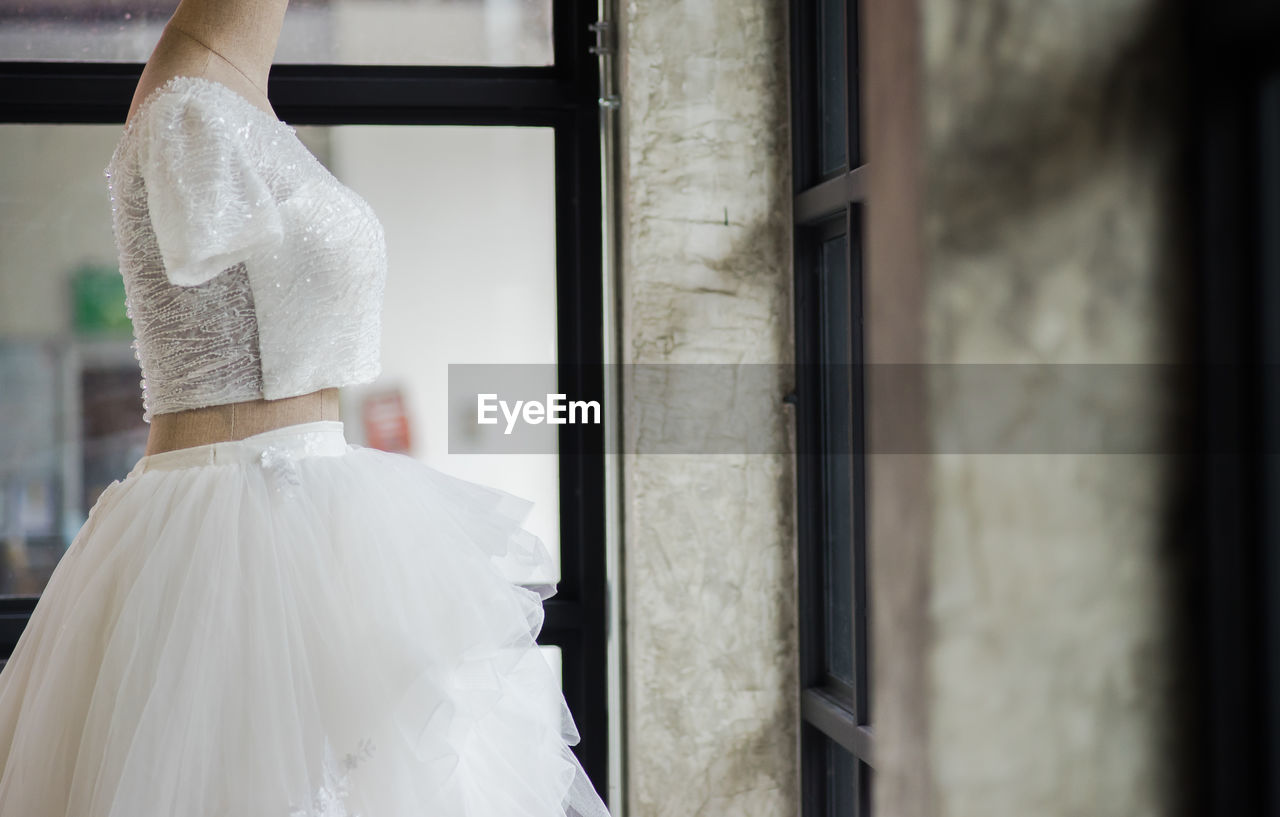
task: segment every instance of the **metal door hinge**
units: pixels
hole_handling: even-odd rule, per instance
[[[589,25],[589,29],[596,34],[596,44],[589,48],[589,52],[596,55],[612,55],[616,52],[616,48],[613,24],[608,21],[597,21]]]
[[[619,96],[615,94],[616,95],[601,96],[598,101],[600,108],[608,110],[618,110],[622,104]]]

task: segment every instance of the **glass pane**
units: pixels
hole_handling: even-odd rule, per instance
[[[143,453],[147,428],[142,422],[138,369],[131,347],[131,331],[125,313],[103,170],[120,133],[119,126],[0,126],[0,326],[0,539],[0,595],[37,595],[101,491],[113,480],[123,476]]]
[[[845,8],[846,0],[821,0],[818,19],[819,63],[819,173],[825,175],[841,170],[847,160],[846,132],[847,86],[844,47],[846,41]]]
[[[276,55],[276,63],[299,63],[529,66],[550,65],[553,61],[551,0],[293,0],[289,6]],[[158,5],[131,0],[90,0],[84,3],[69,3],[58,0],[0,0],[0,57],[7,60],[93,60],[146,62],[177,3]]]
[[[823,242],[820,257],[823,307],[822,356],[824,458],[824,522],[825,624],[827,669],[830,674],[854,687],[852,563],[853,533],[852,409],[850,383],[851,369],[851,344],[850,279],[847,268],[848,241],[844,234]]]
[[[862,141],[862,127],[863,105],[859,80],[861,75],[860,28],[860,2],[850,2],[848,10],[853,16],[849,30],[847,45],[848,49],[846,78],[851,79],[846,96],[849,108],[848,126],[850,130],[847,141],[849,154],[848,163],[850,167],[866,164],[865,146]]]
[[[375,385],[341,390],[342,414],[349,441],[368,444],[403,443],[408,453],[452,474],[509,491],[536,503],[527,525],[559,557],[558,459],[555,455],[451,457],[447,454],[447,364],[451,362],[555,362],[556,354],[553,133],[549,129],[346,126],[297,129],[310,150],[370,202],[386,228],[389,268],[383,323],[383,375]],[[126,474],[143,452],[148,427],[141,420],[139,377],[124,307],[103,170],[121,133],[119,125],[2,125],[0,134],[0,441],[0,595],[38,593],[103,487]],[[398,412],[408,439],[390,440],[384,422]]]
[[[551,645],[549,646],[539,646],[539,651],[551,667],[560,687],[563,687],[563,657],[561,648],[557,646]]]
[[[368,201],[383,222],[387,237],[389,269],[383,317],[382,376],[372,385],[343,389],[343,415],[354,428],[347,437],[377,435],[382,413],[398,401],[408,421],[411,453],[445,472],[511,492],[536,503],[527,525],[559,559],[558,457],[553,454],[466,455],[448,453],[448,364],[553,364],[557,357],[554,132],[549,128],[469,127],[342,126],[329,128],[299,127],[299,134],[312,140],[335,174]],[[558,572],[539,581],[557,581]]]
[[[856,776],[858,763],[854,756],[839,744],[827,739],[827,817],[857,817],[856,802]]]
[[[539,646],[538,652],[549,664],[557,680],[556,689],[558,694],[552,695],[550,699],[545,702],[550,711],[558,712],[563,700],[563,657],[561,648],[557,646]]]

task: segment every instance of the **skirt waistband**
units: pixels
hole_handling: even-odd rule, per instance
[[[143,456],[134,467],[129,476],[157,470],[171,470],[201,466],[255,463],[270,467],[275,463],[287,459],[316,456],[340,456],[348,451],[342,421],[316,421],[277,428],[238,440],[213,443]]]

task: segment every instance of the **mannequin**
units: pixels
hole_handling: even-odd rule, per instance
[[[166,26],[141,75],[128,115],[129,121],[150,94],[174,76],[196,76],[218,81],[275,117],[266,92],[268,77],[289,0],[182,0]],[[338,390],[332,388],[275,401],[257,400],[152,416],[146,451],[147,455],[210,443],[236,440],[277,428],[307,422],[339,419]]]
[[[610,817],[571,746],[579,739],[559,680],[537,645],[554,561],[541,540],[523,526],[533,503],[496,489],[452,477],[412,457],[347,443],[333,388],[275,401],[257,400],[153,416],[147,452],[127,475],[104,489],[52,574],[0,677],[0,817],[180,817],[367,815]],[[266,211],[234,207],[250,200],[230,183],[280,181],[252,191],[251,203],[314,186],[276,230],[259,228],[285,279],[311,276],[343,297],[326,298],[303,287],[259,291],[252,308],[300,310],[255,327],[282,350],[281,336],[316,356],[279,354],[280,382],[355,383],[373,372],[386,266],[385,239],[373,209],[304,155],[305,144],[281,145],[250,105],[272,111],[264,89],[288,0],[181,0],[143,73],[129,114],[140,133],[124,132],[106,169],[122,271],[135,294],[139,329],[157,312],[167,316],[164,357],[151,386],[210,385],[169,407],[263,392],[233,387],[253,380],[251,335],[243,289],[175,290],[169,279],[185,258],[165,269],[156,226],[233,250],[203,257],[205,282],[235,258],[260,258],[244,222]],[[311,254],[300,231],[338,233],[346,251]],[[140,106],[174,77],[188,77],[151,120]],[[322,355],[342,357],[343,366],[303,379]],[[285,322],[323,310],[332,321],[307,327]],[[213,339],[206,349],[173,348],[180,337]],[[211,375],[210,359],[233,361]]]

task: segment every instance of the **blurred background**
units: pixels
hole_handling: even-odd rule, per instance
[[[276,54],[276,63],[521,66],[544,66],[553,64],[552,3],[548,0],[424,0],[344,0],[299,0],[291,2]],[[7,60],[98,61],[145,63],[177,3],[141,0],[90,2],[86,0],[4,0],[0,7],[5,18],[0,47]]]
[[[270,87],[273,106],[323,164],[369,201],[385,225],[390,259],[380,381],[341,393],[348,440],[397,451],[536,501],[530,525],[557,554],[559,590],[542,636],[584,735],[577,751],[617,817],[978,817],[1280,814],[1280,459],[1280,7],[1263,0],[712,0],[623,3],[612,0],[294,0],[287,15]],[[139,73],[175,4],[96,0],[0,1],[0,653],[8,654],[51,572],[103,487],[129,473],[147,439],[103,176]],[[557,454],[450,454],[448,366],[462,362],[555,365],[561,390],[605,403],[602,427],[560,430]],[[724,415],[758,419],[718,429],[717,454],[682,449],[687,418],[666,365],[757,366]],[[956,427],[985,420],[982,447],[954,445]],[[643,381],[616,364],[649,364]]]

